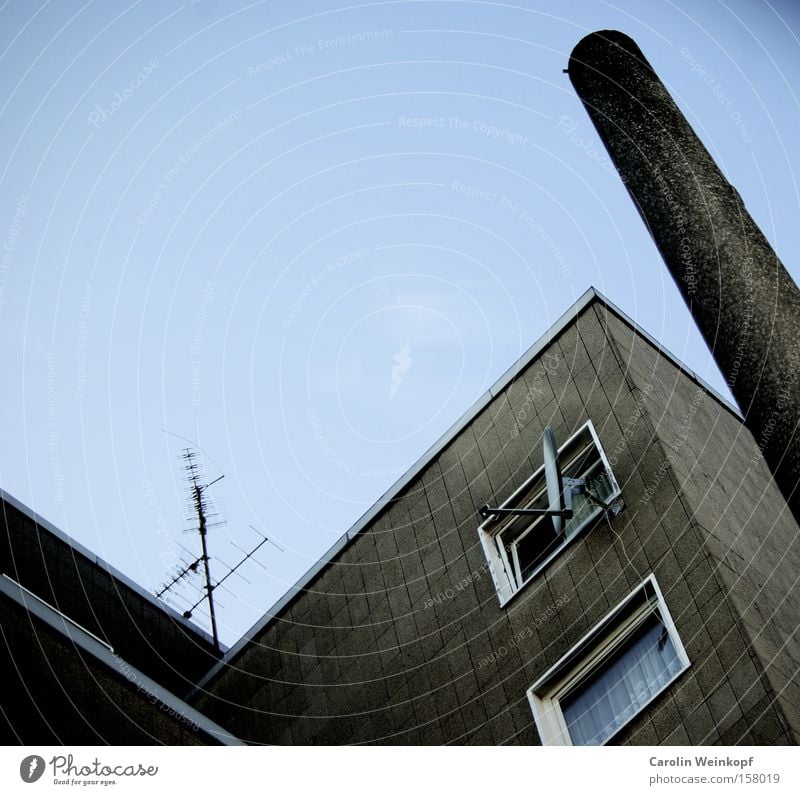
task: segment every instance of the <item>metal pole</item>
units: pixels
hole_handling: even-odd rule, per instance
[[[580,41],[571,54],[568,71],[570,80],[600,135],[744,415],[745,420],[793,514],[800,522],[800,434],[800,291],[745,208],[740,196],[725,178],[633,40],[618,31],[596,31]]]
[[[201,539],[202,551],[206,582],[207,599],[208,601],[214,649],[219,650],[219,643],[213,596],[213,588],[211,584],[211,579],[206,537],[207,532],[206,519],[203,506],[201,493],[202,487],[195,485],[195,497],[199,518],[199,530]]]

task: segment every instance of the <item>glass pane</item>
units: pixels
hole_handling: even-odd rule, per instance
[[[536,525],[517,545],[517,549],[522,581],[526,580],[538,565],[562,543],[562,539],[556,535],[550,517],[543,517]]]
[[[622,646],[600,669],[596,671],[575,690],[561,700],[561,707],[573,745],[600,745],[630,719],[680,671],[681,665],[669,634],[655,613]]]

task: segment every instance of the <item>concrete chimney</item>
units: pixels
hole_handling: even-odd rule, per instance
[[[599,31],[582,38],[571,54],[568,71],[571,82],[584,105],[740,407],[742,413],[796,519],[800,522],[800,427],[800,291],[745,208],[740,196],[725,178],[633,40],[618,31]]]

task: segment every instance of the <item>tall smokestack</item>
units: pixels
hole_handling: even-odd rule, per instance
[[[602,31],[590,34],[576,45],[569,60],[569,77],[616,166],[743,413],[746,421],[796,519],[800,522],[800,427],[800,292],[745,207],[737,191],[727,181],[631,37],[616,31]]]

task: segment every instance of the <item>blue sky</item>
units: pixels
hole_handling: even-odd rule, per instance
[[[715,387],[726,388],[563,70],[576,41],[592,30],[617,27],[635,38],[797,281],[798,208],[800,45],[798,11],[790,2],[371,2],[10,2],[0,6],[0,236],[0,326],[5,344],[0,485],[149,589],[167,578],[179,544],[194,550],[178,458],[186,438],[202,447],[209,479],[226,474],[210,493],[226,523],[211,531],[218,576],[258,539],[249,524],[265,532],[284,549],[264,548],[219,597],[222,640],[232,643],[592,284]]]

